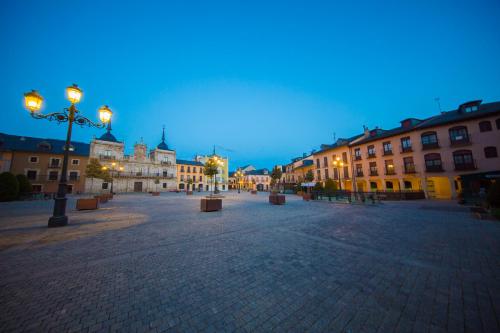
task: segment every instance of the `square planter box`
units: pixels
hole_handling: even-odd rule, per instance
[[[95,196],[93,197],[99,201],[99,203],[106,203],[108,200],[107,196],[103,195],[97,195],[99,196]]]
[[[204,212],[218,211],[222,209],[222,199],[210,198],[202,198],[200,202],[201,204],[201,211]]]
[[[274,205],[281,205],[285,204],[285,195],[277,194],[273,194],[269,195],[269,202]]]
[[[160,196],[160,192],[152,192],[152,194],[151,192],[152,196]]]
[[[87,198],[85,199],[77,199],[76,205],[76,209],[79,210],[94,210],[99,208],[99,199],[95,198]]]
[[[310,201],[312,197],[312,195],[310,194],[304,193],[302,196],[304,201]]]

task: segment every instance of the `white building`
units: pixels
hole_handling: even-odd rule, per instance
[[[195,161],[200,162],[204,165],[211,157],[217,156],[219,160],[223,162],[221,167],[218,168],[218,173],[216,177],[215,177],[213,182],[210,178],[206,177],[205,184],[205,191],[213,191],[215,182],[217,183],[217,189],[220,191],[227,191],[229,188],[229,161],[228,157],[224,157],[215,154],[215,149],[213,154],[204,156],[198,155],[195,157]]]
[[[175,190],[177,188],[176,171],[176,152],[170,149],[165,142],[165,131],[163,127],[162,140],[155,149],[151,149],[148,154],[147,146],[142,142],[134,144],[134,151],[133,155],[124,155],[124,142],[119,142],[111,132],[111,125],[109,122],[107,132],[99,138],[92,141],[90,147],[90,158],[97,158],[103,166],[107,167],[113,179],[111,183],[104,182],[99,179],[86,179],[86,192],[96,193],[106,191],[111,191],[112,186],[115,193],[126,192],[146,192]]]

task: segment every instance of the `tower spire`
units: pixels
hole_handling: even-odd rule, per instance
[[[166,142],[165,141],[165,125],[163,125],[162,134],[162,143]]]

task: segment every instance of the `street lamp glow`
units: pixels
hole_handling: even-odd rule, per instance
[[[102,123],[107,123],[111,120],[112,114],[112,112],[106,104],[99,109],[99,117]]]
[[[73,84],[73,85],[66,88],[66,94],[67,98],[72,104],[76,104],[80,102],[82,96],[82,92],[80,88],[75,84]]]
[[[31,112],[36,112],[40,111],[43,101],[43,97],[35,90],[31,90],[33,91],[24,94],[24,96],[25,108],[29,110]]]
[[[106,171],[108,168],[104,166],[101,168],[103,171]]]

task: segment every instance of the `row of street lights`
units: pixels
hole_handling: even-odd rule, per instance
[[[36,119],[45,119],[51,121],[56,121],[59,123],[67,122],[68,126],[64,148],[62,172],[58,186],[58,190],[54,200],[53,215],[49,218],[48,227],[57,227],[67,225],[68,221],[66,214],[67,172],[69,155],[69,151],[72,150],[71,145],[71,139],[73,123],[81,126],[85,126],[100,128],[104,128],[106,124],[111,122],[112,112],[108,106],[105,105],[98,109],[100,123],[91,120],[81,115],[76,106],[80,101],[83,94],[81,89],[75,84],[66,88],[66,97],[70,103],[69,108],[64,108],[62,112],[58,112],[43,114],[40,112],[43,104],[43,98],[35,89],[24,94],[24,102],[25,108],[29,111],[31,116]]]

